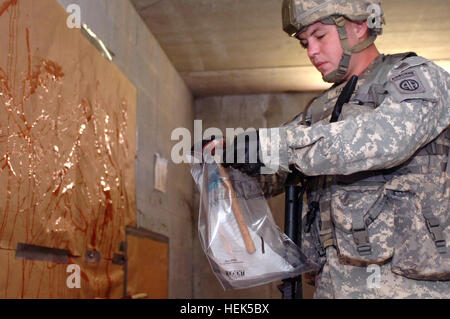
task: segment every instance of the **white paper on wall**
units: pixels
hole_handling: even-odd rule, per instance
[[[155,156],[155,172],[154,170],[155,181],[154,188],[164,193],[166,192],[167,178],[167,172],[168,160],[160,156],[160,154],[156,153]]]

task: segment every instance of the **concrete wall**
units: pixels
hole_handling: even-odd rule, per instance
[[[317,95],[316,93],[306,93],[302,94],[271,94],[210,97],[196,99],[194,106],[196,119],[203,121],[203,131],[212,126],[218,128],[225,134],[227,128],[241,128],[245,129],[251,127],[255,128],[276,127],[292,119],[303,110],[311,99]],[[193,278],[194,291],[193,298],[270,298],[279,299],[281,295],[277,288],[279,282],[253,288],[224,292],[218,281],[215,277],[200,245],[196,225],[198,214],[199,193],[195,189],[194,198],[194,231],[195,235],[193,244],[194,252],[194,269]],[[280,228],[284,229],[284,194],[268,200],[275,221]],[[312,298],[312,288],[306,285],[303,290],[305,298]]]
[[[193,128],[193,117],[192,96],[156,40],[128,0],[57,0],[65,8],[72,3],[80,5],[82,22],[87,24],[102,40],[115,55],[113,61],[135,86],[137,90],[137,138],[136,183],[137,218],[138,226],[169,237],[169,298],[192,298],[192,211],[191,207],[193,184],[187,165],[174,165],[170,159],[172,143],[170,139],[172,130],[177,127]],[[167,192],[163,193],[154,190],[154,154],[157,152],[169,161]]]

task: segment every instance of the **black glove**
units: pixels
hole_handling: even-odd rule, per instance
[[[260,147],[259,132],[255,130],[255,134],[242,134],[235,137],[233,144],[224,148],[223,155],[224,160],[222,165],[225,167],[232,167],[239,170],[244,173],[250,176],[255,176],[260,175],[260,170],[264,165],[261,160],[260,153]],[[226,150],[231,151],[233,149],[234,157],[230,155],[231,158],[227,158]]]
[[[225,167],[232,167],[250,176],[255,176],[260,175],[260,168],[264,166],[261,160],[260,153],[259,132],[255,130],[255,133],[245,134],[241,134],[235,137],[233,143],[228,146],[224,145],[222,151],[222,159],[221,164]],[[201,141],[201,152],[207,144],[216,139],[215,135],[210,138]],[[233,153],[234,155],[229,155],[230,158],[227,157],[227,149]],[[195,152],[196,144],[191,147],[191,153]],[[212,150],[211,155],[215,156],[215,150]],[[196,147],[200,150],[199,146]]]

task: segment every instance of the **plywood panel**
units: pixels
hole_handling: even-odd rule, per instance
[[[122,298],[123,294],[123,278],[124,274],[122,266],[115,265],[108,261],[103,260],[98,264],[90,264],[86,263],[80,258],[72,258],[68,264],[39,261],[34,261],[15,258],[15,251],[0,249],[0,299],[51,299],[55,298],[60,299],[85,298],[83,299],[103,298]],[[80,288],[69,288],[67,285],[67,280],[74,272],[67,272],[67,268],[70,264],[77,264],[80,268]]]
[[[168,242],[142,236],[137,236],[128,234],[127,239],[127,253],[128,257],[127,276],[127,294],[131,296],[137,294],[146,293],[148,298],[155,299],[159,299],[168,298],[168,271],[169,263]]]
[[[0,53],[0,96],[2,112],[0,125],[0,248],[14,249],[19,242],[69,250],[73,256],[81,256],[86,249],[101,251],[103,257],[110,259],[125,237],[124,229],[127,224],[135,225],[134,175],[136,90],[114,65],[105,59],[81,34],[80,29],[69,29],[66,25],[67,14],[55,0],[29,0],[3,1],[0,6],[0,42],[2,46]]]
[[[124,275],[122,266],[112,264],[112,258],[119,250],[120,243],[125,240],[125,225],[135,225],[135,185],[134,181],[136,90],[114,64],[105,59],[81,33],[79,29],[69,29],[66,24],[67,14],[56,0],[0,0],[0,106],[1,110],[0,125],[0,296],[11,298],[114,298],[122,296]],[[69,250],[72,260],[82,268],[84,287],[79,290],[66,290],[67,265],[15,258],[15,249],[19,243]],[[86,250],[98,251],[101,256],[99,264],[84,264]]]

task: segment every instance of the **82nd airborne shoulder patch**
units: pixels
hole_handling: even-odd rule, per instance
[[[415,62],[414,61],[410,62],[415,64],[411,65],[405,62],[399,67],[394,69],[385,84],[384,87],[391,98],[393,102],[399,103],[408,100],[421,100],[435,102],[438,100],[433,79],[431,75],[431,66],[423,62],[421,57],[420,60]]]
[[[398,91],[403,94],[410,94],[425,93],[425,88],[422,82],[415,72],[416,71],[408,71],[394,77],[391,79],[395,84]]]

